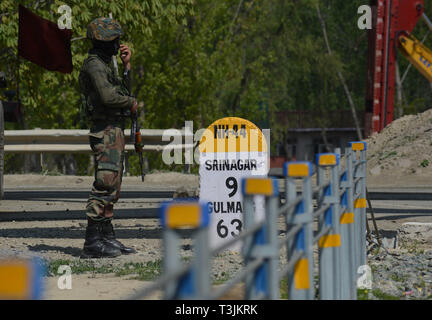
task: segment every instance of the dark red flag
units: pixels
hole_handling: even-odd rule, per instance
[[[58,71],[64,73],[72,73],[72,57],[70,48],[72,31],[68,29],[59,29],[55,23],[40,17],[19,4],[19,25],[18,48],[18,54],[30,61],[41,66],[50,71]]]

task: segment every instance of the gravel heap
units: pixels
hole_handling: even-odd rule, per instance
[[[427,224],[405,223],[397,231],[397,248],[388,250],[373,248],[368,256],[368,264],[371,268],[373,277],[372,282],[372,291],[369,297],[371,299],[432,299],[432,224]]]
[[[372,292],[368,298],[373,299],[432,299],[432,250],[421,253],[388,253],[383,251],[374,256],[369,256],[369,265],[372,269],[373,277],[373,283]]]
[[[416,175],[432,173],[432,108],[422,113],[415,115],[408,115],[400,118],[394,121],[385,128],[378,134],[374,134],[367,140],[368,150],[368,168],[369,172],[372,176],[389,175]]]

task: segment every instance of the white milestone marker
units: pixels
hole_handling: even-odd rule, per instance
[[[215,121],[204,133],[199,145],[200,155],[200,200],[210,203],[210,245],[212,249],[219,247],[223,243],[239,235],[243,228],[243,200],[241,186],[242,178],[253,176],[266,176],[268,172],[268,148],[266,139],[260,129],[248,120],[235,117],[228,117]],[[255,197],[256,223],[264,218],[264,197]],[[232,251],[240,251],[242,242],[237,242],[228,248]]]

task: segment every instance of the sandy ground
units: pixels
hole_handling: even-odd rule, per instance
[[[37,256],[52,260],[79,261],[84,239],[86,222],[84,212],[86,199],[82,198],[71,198],[67,192],[89,191],[94,177],[70,176],[14,175],[4,175],[5,191],[36,190],[58,191],[65,195],[64,197],[15,200],[6,198],[0,202],[0,216],[12,215],[10,220],[0,220],[0,254],[24,257]],[[161,201],[171,198],[147,198],[145,199],[121,199],[115,208],[117,217],[113,221],[116,231],[116,236],[123,243],[136,249],[138,254],[123,256],[115,259],[97,259],[110,266],[128,263],[144,263],[162,258],[162,234],[158,219],[151,219],[144,217],[148,212],[155,213]],[[57,285],[58,277],[46,277],[44,299],[124,299],[146,285],[144,281],[132,280],[130,276],[120,277],[110,274],[72,274],[72,289],[59,289]],[[192,194],[199,183],[197,176],[174,173],[147,174],[144,184],[139,177],[124,177],[122,189],[134,191],[174,191],[181,186],[189,186]],[[33,217],[41,214],[45,217],[40,221],[19,221],[20,217]],[[182,242],[185,247],[184,256],[190,254],[190,240],[186,239]],[[128,215],[135,214],[136,218],[121,219],[125,212]],[[146,299],[160,298],[160,293],[147,296]],[[139,217],[143,212],[143,218]]]
[[[45,285],[46,289],[44,297],[45,300],[121,300],[126,298],[137,291],[151,284],[151,282],[130,279],[130,276],[124,277],[119,277],[112,274],[78,274],[72,276],[72,284],[71,289],[64,288],[60,283],[60,289],[58,284],[59,278],[55,277],[47,277]],[[158,291],[146,297],[147,300],[162,299],[162,293]]]
[[[25,175],[5,175],[5,184],[6,198],[0,201],[0,256],[15,256],[24,258],[39,257],[51,261],[63,260],[66,265],[82,261],[94,263],[98,266],[122,268],[125,264],[154,262],[163,258],[162,230],[158,219],[146,217],[155,214],[161,202],[172,198],[121,198],[115,207],[115,217],[113,221],[117,239],[126,245],[135,248],[138,253],[131,255],[125,255],[112,259],[99,259],[81,260],[80,256],[84,240],[86,221],[84,212],[86,200],[81,194],[90,191],[93,177]],[[119,277],[112,273],[104,274],[87,272],[83,274],[72,274],[72,289],[59,289],[58,282],[62,274],[58,273],[45,278],[43,300],[62,300],[125,299],[150,284],[150,282],[135,280],[133,275]],[[124,177],[122,191],[185,191],[195,197],[198,186],[198,176],[175,173],[157,173],[147,175],[144,184],[139,177]],[[212,265],[214,278],[223,277],[223,271],[231,272],[240,265],[241,259],[239,253],[227,251],[214,258]],[[54,198],[46,197],[11,199],[10,193],[28,192],[29,190],[44,193],[57,194]],[[193,244],[185,231],[180,246],[181,255],[187,257],[192,255],[191,248]],[[157,291],[145,297],[145,299],[161,299],[161,292]],[[69,192],[80,192],[81,196],[69,196]]]

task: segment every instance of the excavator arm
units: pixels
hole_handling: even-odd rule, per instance
[[[370,0],[370,5],[373,15],[373,27],[368,33],[368,53],[367,76],[364,127],[365,136],[368,136],[381,130],[394,120],[394,103],[396,68],[397,52],[399,47],[404,52],[409,59],[417,60],[415,66],[421,57],[414,54],[425,47],[415,41],[413,37],[409,36],[416,25],[419,19],[423,18],[432,30],[432,25],[424,14],[424,0]],[[431,55],[422,55],[428,62],[432,62],[428,57]],[[405,43],[400,43],[401,39]],[[421,68],[425,68],[424,64]]]
[[[400,35],[398,41],[399,39],[399,50],[422,75],[432,83],[432,51],[429,49],[412,35]]]

